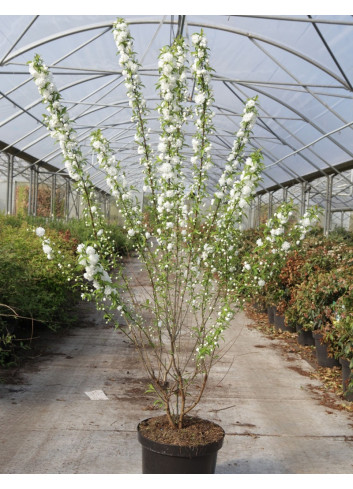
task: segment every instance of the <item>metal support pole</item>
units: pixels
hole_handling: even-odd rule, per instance
[[[52,177],[51,199],[51,203],[50,204],[51,208],[50,209],[50,213],[52,218],[55,218],[56,210],[56,174],[53,174]]]
[[[257,227],[259,227],[261,222],[261,195],[258,195],[257,210],[258,215],[257,218]]]
[[[331,224],[331,209],[332,197],[333,179],[334,175],[328,175],[327,178],[326,202],[325,211],[325,217],[324,234],[327,236],[330,230]]]
[[[6,213],[9,214],[9,204],[10,186],[10,156],[11,155],[7,154],[7,158],[8,162],[7,167],[7,171],[6,190]]]
[[[105,219],[106,217],[106,212],[105,203],[105,199],[103,193],[104,192],[100,192],[100,199],[101,203],[102,213],[104,217]]]
[[[79,220],[80,216],[80,209],[81,211],[80,202],[80,196],[78,192],[76,190],[75,196],[76,194],[76,207],[77,217]]]
[[[65,216],[66,222],[69,218],[69,183],[68,179],[66,179],[65,184]]]
[[[255,200],[253,200],[251,206],[251,211],[252,209],[251,216],[251,228],[255,228],[256,226],[256,205]]]
[[[38,198],[39,184],[38,186],[39,179],[38,170],[36,165],[35,167],[31,168],[31,215],[36,217],[37,213],[38,202]]]
[[[111,196],[108,196],[107,199],[107,218],[108,222],[110,222],[111,216],[111,208],[112,200]]]
[[[307,187],[307,182],[301,182],[301,190],[300,209],[300,215],[301,217],[304,215],[306,206],[305,203],[305,195]]]
[[[273,192],[269,192],[268,209],[268,219],[270,219],[272,217],[273,213]]]
[[[283,188],[283,202],[287,202],[288,190],[288,188],[284,187]]]
[[[103,213],[105,220],[107,216],[107,213],[106,198],[103,192],[101,192],[102,197],[102,201]]]
[[[72,195],[73,203],[76,213],[76,218],[79,219],[80,215],[80,203],[79,194],[76,192],[72,192]]]
[[[12,214],[13,212],[13,170],[14,156],[9,154],[8,155],[8,165],[7,186],[7,191],[6,210],[7,214]]]
[[[29,186],[28,205],[28,215],[32,215],[32,210],[33,192],[33,169],[34,168],[30,167],[30,171]]]
[[[35,190],[34,194],[35,198],[34,203],[34,215],[36,216],[38,213],[39,192],[39,166],[36,167],[35,176]]]
[[[309,186],[311,185],[307,186],[306,192],[305,207],[303,208],[308,209],[310,205],[310,196],[311,186]],[[304,212],[303,215],[305,212],[304,210]]]

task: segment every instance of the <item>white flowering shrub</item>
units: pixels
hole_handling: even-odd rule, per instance
[[[242,291],[243,295],[249,299],[276,305],[281,298],[284,292],[281,288],[279,282],[279,277],[286,260],[288,253],[299,248],[301,243],[306,236],[309,230],[313,228],[318,220],[319,212],[316,206],[311,207],[296,223],[294,216],[294,206],[292,202],[284,202],[277,210],[274,214],[265,224],[262,237],[257,239],[256,244],[252,252],[243,263],[243,274],[241,283],[239,286]]]
[[[103,218],[94,200],[93,186],[87,171],[87,163],[76,140],[72,123],[65,107],[61,105],[60,96],[42,59],[38,56],[28,65],[49,112],[45,120],[51,135],[61,146],[69,174],[75,181],[85,206],[87,223],[92,229],[92,241],[78,245],[78,263],[86,281],[84,298],[96,300],[98,308],[105,310],[107,320],[120,327],[115,311],[124,316],[128,326],[121,329],[137,347],[150,380],[150,387],[165,410],[172,427],[182,427],[184,416],[198,404],[204,391],[210,371],[216,360],[220,341],[233,316],[238,292],[229,272],[234,258],[234,246],[244,214],[254,195],[263,168],[260,152],[244,153],[257,115],[256,98],[247,100],[235,140],[216,187],[210,185],[210,174],[215,171],[210,138],[214,133],[212,104],[213,98],[207,41],[203,32],[192,35],[192,52],[182,37],[162,49],[158,60],[159,78],[157,87],[161,100],[157,108],[160,121],[160,137],[153,150],[147,123],[149,111],[143,95],[138,63],[128,26],[122,18],[112,27],[132,114],[131,120],[136,124],[136,154],[143,172],[142,189],[150,195],[150,218],[147,223],[132,187],[107,139],[99,129],[92,133],[91,146],[100,167],[106,174],[106,182],[123,216],[127,234],[132,241],[149,284],[144,298],[137,294],[121,260],[110,261],[107,253]],[[54,245],[45,239],[45,230],[39,229],[37,233],[49,258],[55,259]],[[189,131],[192,123],[195,129],[191,139],[192,157],[187,156],[186,126]],[[190,103],[190,92],[194,87],[194,102]],[[115,277],[108,273],[113,264]]]

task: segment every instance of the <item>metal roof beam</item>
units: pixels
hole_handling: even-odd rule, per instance
[[[342,20],[333,20],[326,17],[321,18],[311,19],[307,17],[291,16],[280,16],[282,15],[277,16],[255,15],[236,15],[230,17],[238,17],[255,18],[272,20],[289,21],[293,22],[312,23],[316,23],[334,25],[342,25],[353,26],[353,20],[346,21]]]
[[[300,83],[296,76],[292,73],[286,68],[276,59],[261,46],[260,46],[258,42],[252,40],[255,45],[265,54],[273,61],[283,70],[291,77],[297,82]],[[317,96],[307,87],[303,85],[303,87],[307,93],[314,97],[314,98],[330,112],[335,115],[338,119],[345,123],[347,123],[347,121],[342,117],[325,102],[322,100]]]
[[[179,15],[178,18],[178,28],[177,32],[176,37],[181,37],[183,34],[184,27],[185,21],[185,15]]]
[[[285,102],[270,94],[262,90],[258,90],[258,92],[274,100],[285,107],[289,110],[293,112],[303,119],[303,121],[304,121],[309,124],[319,132],[324,135],[326,134],[325,131],[318,126],[307,118],[304,114],[299,111],[294,107],[291,106]],[[337,141],[335,140],[330,136],[328,136],[328,140],[329,139],[335,144],[344,152],[353,158],[353,154],[349,151]],[[246,84],[242,84],[240,85],[247,86]],[[251,87],[246,87],[249,88]]]
[[[301,175],[301,179],[306,182],[311,182],[318,179],[328,175],[336,175],[340,174],[344,171],[348,170],[353,169],[353,160],[348,160],[348,161],[338,164],[333,168],[319,169],[321,170],[313,172],[303,175]],[[286,181],[281,184],[288,187],[301,183],[296,179],[292,179]],[[281,188],[278,183],[276,185],[269,187],[264,191],[260,191],[256,193],[264,193],[270,191],[275,191]]]
[[[332,166],[328,162],[314,152],[310,147],[312,145],[319,140],[316,140],[300,150],[296,150],[285,157],[278,160],[267,166],[266,169],[276,165],[279,165],[281,169],[285,171],[288,175],[294,174],[299,183],[301,181],[301,175],[299,175],[290,168],[283,163],[284,159],[297,153],[304,149],[310,148],[310,152],[311,151],[328,166]],[[281,137],[273,132],[267,125],[268,124],[263,123],[267,129],[275,135],[278,139],[278,140],[283,142],[283,144],[289,146],[292,150],[294,147],[285,141],[283,141]],[[311,160],[303,155],[301,157],[320,172],[322,170],[318,166],[314,164]],[[277,120],[276,123],[286,130],[290,135],[300,142],[300,140],[293,134],[289,131],[287,127],[282,126]],[[224,84],[231,90],[233,94],[239,98],[236,93],[234,93],[226,83]],[[339,128],[332,132],[337,132],[343,128]],[[324,135],[321,139],[329,135]],[[325,175],[323,172],[321,176]]]
[[[51,67],[55,67],[59,62],[65,59],[81,49],[89,44],[98,38],[110,29],[107,29],[107,30],[94,36],[84,43],[80,45],[76,48],[70,52],[58,59],[58,60],[54,61]],[[8,95],[19,88],[25,85],[33,80],[32,76],[29,76],[26,80],[6,93],[6,95]],[[23,63],[9,63],[12,64],[19,65],[28,67],[27,66],[27,65]],[[28,75],[28,68],[26,72],[21,73]],[[17,73],[12,71],[10,75],[13,75]],[[0,75],[7,72],[5,72],[1,70]]]
[[[188,26],[193,26],[197,27],[213,29],[231,33],[246,37],[272,45],[288,52],[308,62],[338,81],[343,86],[350,89],[345,80],[340,77],[335,73],[306,55],[289,47],[271,39],[264,37],[254,33],[248,32],[238,29],[210,23],[188,22]],[[17,57],[39,46],[55,40],[85,31],[112,27],[112,22],[103,22],[99,23],[83,26],[56,33],[36,41],[25,46],[13,53],[4,60],[4,62],[8,62]],[[147,18],[141,19],[131,19],[127,18],[126,20],[128,24],[134,25],[139,24],[155,24],[160,22],[160,20]],[[169,24],[173,25],[177,22],[173,20],[165,20],[165,24]]]
[[[313,145],[319,141],[333,134],[353,125],[353,121],[350,122],[334,130],[329,132],[318,138],[308,144],[277,160],[274,164],[275,165],[281,162],[287,158],[296,154],[299,153],[305,149],[306,149]]]
[[[295,82],[281,82],[261,80],[246,80],[218,75],[214,73],[212,75],[212,80],[221,82],[223,81],[244,83],[258,85],[269,85],[274,87],[272,88],[285,87],[297,87],[303,88],[303,86],[315,88],[338,89],[346,89],[340,85],[316,84],[308,82],[297,83]],[[67,75],[72,76],[79,76],[83,73],[88,76],[96,74],[105,74],[107,75],[122,74],[122,70],[116,69],[105,70],[100,68],[84,67],[86,68],[70,66],[56,66],[55,64],[47,65],[52,71],[53,75],[58,75],[63,76]],[[139,72],[146,76],[158,77],[159,75],[158,69],[150,67],[142,67],[139,68]],[[0,75],[4,74],[21,75],[28,74],[28,71],[7,71],[1,70]],[[25,63],[10,62],[5,66],[26,66]],[[192,75],[187,75],[187,78],[192,79]],[[64,71],[54,71],[57,69],[60,69]],[[30,77],[27,82],[33,80]],[[325,93],[325,95],[332,95],[329,93]],[[342,93],[342,95],[338,94],[337,96],[344,96]]]
[[[43,123],[41,125],[33,130],[29,131],[29,132],[19,139],[9,144],[8,145],[4,150],[6,150],[12,146],[18,144],[18,142],[19,142],[35,132],[39,130],[43,127]],[[93,91],[80,100],[80,102],[84,101],[88,97],[92,96],[105,88],[110,84],[111,84],[111,80],[109,82],[98,88]],[[75,105],[69,108],[72,109],[76,104],[77,106],[77,102],[71,102]],[[50,135],[46,133],[46,138]],[[1,123],[0,126],[1,128]]]
[[[61,154],[61,150],[60,148],[56,150],[45,155],[42,159],[38,159],[33,162],[31,166],[33,166],[39,163],[42,164],[43,160],[45,162],[49,161],[60,154]],[[91,130],[87,130],[80,134],[77,138],[78,142],[82,142],[83,140],[87,138],[87,136],[90,131]],[[106,119],[106,118],[101,119],[98,123],[99,124],[103,123]],[[46,133],[45,137],[50,137],[49,133]],[[17,175],[21,173],[20,171]],[[47,157],[51,156],[50,157],[50,158]]]
[[[35,15],[37,16],[34,16],[30,23],[28,25],[16,40],[11,46],[10,48],[2,58],[0,62],[0,66],[4,64],[3,63],[6,58],[13,50],[18,43],[24,36],[37,19],[39,16],[40,15]]]
[[[38,105],[42,102],[42,98],[36,100],[30,104],[26,107],[23,108],[16,104],[17,106],[21,108],[20,112],[18,112],[9,117],[4,121],[0,122],[0,127],[10,122],[15,119],[19,116],[23,114],[23,112],[27,112],[30,109]],[[61,91],[70,88],[71,86],[75,86],[81,83],[85,83],[85,82],[101,78],[106,76],[104,75],[96,75],[98,76],[91,77],[89,80],[85,79],[79,81],[74,83],[71,83],[65,86],[60,89]],[[3,97],[8,98],[4,93],[3,95],[0,91]],[[10,103],[13,103],[12,99]]]
[[[316,24],[317,24],[314,19],[314,21],[312,24],[315,30],[319,36],[325,47],[326,48],[337,67],[349,86],[352,91],[353,89],[353,88],[350,82],[337,59],[330,48],[323,35],[320,30]],[[312,19],[312,15],[308,15],[308,19]]]

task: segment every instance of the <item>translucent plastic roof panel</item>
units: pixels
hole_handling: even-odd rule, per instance
[[[262,150],[266,167],[262,187],[269,188],[318,171],[323,173],[334,166],[353,161],[353,65],[352,61],[353,21],[351,16],[199,16],[126,16],[135,40],[135,49],[142,65],[141,71],[150,118],[152,145],[157,145],[159,124],[155,107],[158,102],[155,89],[158,75],[157,57],[161,47],[171,42],[177,31],[178,20],[183,17],[183,35],[187,37],[203,28],[211,51],[211,63],[214,69],[213,83],[216,134],[212,138],[214,153],[216,182],[232,144],[246,99],[255,95],[259,96],[260,110],[251,145]],[[135,184],[141,180],[131,115],[111,30],[117,16],[74,15],[0,16],[0,140],[10,149],[25,152],[37,160],[47,162],[59,169],[64,167],[60,151],[51,139],[41,121],[44,110],[35,85],[30,77],[26,63],[38,52],[51,70],[72,118],[76,120],[77,135],[90,161],[89,135],[92,130],[101,126]],[[92,168],[97,184],[106,190],[102,173]]]

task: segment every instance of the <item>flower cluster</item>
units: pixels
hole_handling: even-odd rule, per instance
[[[210,328],[200,346],[196,348],[197,356],[198,360],[200,361],[204,359],[206,355],[212,355],[217,347],[219,346],[219,341],[224,330],[228,327],[230,322],[234,316],[234,312],[230,309],[228,305],[225,305],[222,310],[218,313],[218,317],[214,325]]]
[[[248,100],[244,109],[244,114],[240,123],[240,128],[236,135],[232,150],[230,154],[211,201],[211,209],[206,217],[206,221],[211,228],[217,222],[218,247],[216,255],[209,256],[213,263],[213,267],[229,292],[236,293],[237,289],[237,280],[232,278],[237,268],[237,247],[242,221],[248,206],[251,202],[260,179],[263,166],[260,153],[256,152],[244,159],[243,155],[245,146],[250,135],[257,116],[256,97]]]
[[[47,256],[48,259],[51,260],[53,259],[53,252],[54,254],[51,244],[50,239],[44,237],[45,233],[45,229],[41,227],[37,227],[35,231],[36,235],[41,238],[43,251]]]
[[[76,137],[75,132],[66,107],[62,105],[60,101],[61,97],[53,81],[51,73],[39,55],[35,55],[34,60],[28,63],[30,72],[33,77],[35,82],[42,97],[42,101],[47,104],[47,110],[49,114],[44,116],[44,121],[49,131],[52,138],[58,141],[64,156],[66,168],[70,177],[75,181],[76,188],[81,195],[83,202],[83,212],[85,220],[88,225],[93,221],[98,223],[99,229],[104,229],[103,217],[98,205],[95,201],[94,187],[87,170],[87,162],[83,154]]]
[[[317,223],[318,217],[318,210],[316,207],[312,207],[306,212],[304,214],[297,224],[296,223],[295,229],[297,233],[299,236],[296,242],[296,245],[299,245],[301,241],[305,238],[309,230]]]
[[[208,179],[208,170],[214,165],[211,154],[212,144],[208,138],[214,131],[213,122],[213,118],[215,114],[210,107],[214,100],[213,93],[210,83],[210,78],[211,68],[209,64],[209,57],[206,37],[201,30],[201,33],[192,35],[192,41],[194,48],[193,54],[194,60],[191,67],[191,71],[195,79],[195,101],[194,112],[196,132],[192,140],[193,155],[191,161],[193,170],[192,175],[193,179],[189,194],[194,197],[196,202],[200,202],[207,192],[206,183]]]
[[[144,191],[151,191],[154,199],[156,182],[153,156],[153,152],[149,140],[149,131],[147,128],[146,118],[149,112],[144,98],[142,92],[142,84],[138,70],[140,65],[133,50],[133,41],[127,25],[124,19],[119,18],[113,25],[113,34],[119,54],[119,61],[125,81],[126,92],[129,99],[129,104],[132,110],[132,122],[136,122],[136,128],[135,141],[138,146],[138,153],[140,156],[140,162],[143,166],[145,175],[144,186]]]
[[[218,188],[214,196],[215,199],[223,199],[229,189],[231,189],[234,183],[234,179],[238,171],[243,159],[242,157],[253,127],[255,123],[258,111],[256,105],[257,97],[248,100],[245,106],[243,116],[240,123],[240,128],[237,133],[233,145],[232,149],[229,155],[223,172],[218,182]],[[252,188],[248,185],[243,188],[244,197],[250,196]],[[249,159],[247,159],[245,164],[249,164]]]
[[[125,173],[121,171],[120,164],[111,150],[108,140],[103,135],[99,129],[91,134],[91,147],[97,154],[97,158],[99,165],[106,173],[106,182],[113,196],[116,200],[117,205],[122,213],[123,217],[128,228],[128,236],[133,237],[137,232],[141,232],[141,214],[137,205],[133,203],[132,188],[128,185]]]
[[[263,287],[273,279],[276,281],[277,274],[283,264],[286,255],[294,245],[290,231],[290,220],[293,215],[293,205],[290,203],[283,203],[280,207],[266,223],[264,231],[264,241],[255,248],[255,253],[261,257],[261,264],[257,272],[259,275],[258,282],[258,286]]]
[[[38,54],[33,61],[29,63],[29,70],[32,75],[44,102],[48,104],[47,110],[49,113],[44,120],[52,137],[58,141],[65,157],[65,165],[71,178],[76,181],[80,181],[82,174],[82,169],[86,164],[74,135],[74,131],[66,108],[60,102],[61,97],[53,81],[51,73]]]
[[[290,201],[281,205],[270,219],[266,223],[263,232],[263,237],[258,239],[252,254],[243,264],[243,270],[246,283],[245,289],[249,295],[253,297],[267,295],[269,300],[276,296],[279,301],[283,292],[279,286],[279,276],[286,260],[288,253],[296,250],[304,238],[307,231],[313,227],[317,220],[318,216],[318,211],[315,206],[309,209],[305,215],[295,225],[294,206]]]
[[[158,146],[159,156],[157,160],[158,164],[158,170],[161,176],[162,184],[166,190],[175,189],[180,185],[182,157],[181,150],[184,144],[184,136],[182,130],[182,126],[186,122],[189,111],[183,104],[187,97],[186,70],[185,64],[187,53],[187,47],[184,39],[176,39],[172,45],[163,48],[159,57],[159,68],[160,76],[158,86],[160,90],[161,102],[157,109],[160,114],[161,133]]]
[[[242,211],[251,201],[260,179],[260,174],[263,168],[261,162],[259,153],[254,153],[245,160],[244,167],[239,176],[239,179],[235,180],[229,192],[229,200],[227,203],[227,212],[232,214],[237,207]]]
[[[159,155],[157,159],[158,171],[160,175],[160,190],[157,201],[157,210],[161,231],[158,238],[159,242],[165,246],[169,252],[176,246],[175,224],[182,228],[186,227],[187,208],[184,201],[184,192],[185,192],[182,149],[184,145],[184,139],[183,126],[186,122],[190,111],[185,105],[188,93],[186,71],[186,62],[188,50],[184,39],[176,38],[171,46],[164,47],[161,51],[158,64],[160,77],[157,86],[160,90],[161,102],[157,109],[160,115],[161,132],[158,147]]]
[[[84,244],[78,244],[77,251],[79,255],[78,263],[85,267],[84,277],[87,281],[91,282],[95,290],[101,291],[104,296],[107,297],[118,294],[117,293],[112,283],[112,279],[100,263],[100,257],[96,250],[93,246],[87,246]]]
[[[273,217],[268,220],[265,227],[264,233],[265,239],[271,246],[271,252],[274,254],[288,251],[291,245],[288,241],[283,241],[288,222],[293,215],[293,205],[284,203],[278,211],[274,213]],[[262,248],[266,246],[266,244],[262,244]]]
[[[252,202],[256,187],[261,177],[261,172],[263,167],[259,153],[254,153],[245,160],[243,170],[239,172],[238,177],[234,181],[232,186],[226,199],[216,199],[212,201],[213,207],[206,218],[209,226],[211,227],[213,223],[217,223],[215,230],[218,236],[216,242],[217,243],[216,252],[212,258],[213,264],[220,281],[227,290],[229,294],[233,294],[236,299],[238,292],[238,281],[243,279],[243,275],[236,277],[236,272],[238,269],[238,254],[237,249],[241,243],[241,230],[243,218],[247,210],[247,206]]]

